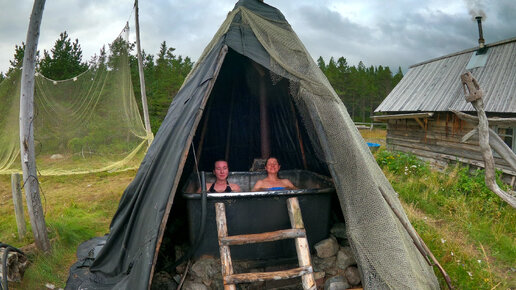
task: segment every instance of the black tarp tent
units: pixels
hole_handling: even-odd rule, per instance
[[[257,0],[240,0],[205,50],[173,101],[165,118],[134,179],[124,192],[106,237],[93,239],[80,245],[78,251],[78,261],[71,267],[66,289],[148,289],[151,285],[159,250],[175,198],[183,181],[193,170],[193,148],[198,150],[199,169],[210,171],[215,158],[228,158],[231,170],[249,170],[253,160],[266,152],[282,159],[282,169],[302,168],[332,176],[347,227],[348,238],[360,268],[364,289],[396,289],[403,288],[434,289],[439,287],[432,269],[417,250],[408,234],[381,195],[379,187],[385,191],[398,211],[404,213],[394,191],[378,166],[343,105],[280,11]],[[264,129],[260,127],[260,100],[264,95],[267,100],[268,116],[267,141],[262,138]],[[264,142],[269,143],[264,150]]]

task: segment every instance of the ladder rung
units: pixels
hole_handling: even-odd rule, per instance
[[[241,283],[262,281],[269,280],[277,280],[288,279],[302,276],[309,273],[313,273],[312,266],[304,266],[306,267],[301,267],[287,270],[270,272],[245,273],[235,274],[229,275],[224,277],[225,283],[230,284],[236,284]]]
[[[267,242],[280,240],[297,238],[302,237],[306,237],[306,233],[304,229],[287,229],[285,230],[281,230],[256,234],[252,234],[238,235],[224,237],[220,239],[220,244],[224,246],[235,245],[239,245],[255,243]]]

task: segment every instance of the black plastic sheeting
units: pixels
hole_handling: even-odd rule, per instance
[[[260,75],[253,65],[253,61],[241,55],[230,49],[211,95],[194,139],[195,148],[199,148],[200,137],[204,137],[201,151],[195,153],[200,157],[199,170],[212,172],[214,162],[220,159],[227,159],[231,171],[245,171],[250,169],[254,159],[261,157],[260,112],[259,97]],[[281,169],[302,169],[304,165],[300,142],[297,135],[296,127],[299,127],[308,167],[315,172],[328,175],[326,168],[317,158],[308,136],[301,117],[289,92],[289,81],[285,78],[274,84],[267,70],[264,80],[267,99],[268,123],[270,138],[270,155],[277,157],[281,164]],[[201,135],[204,129],[206,134]]]
[[[124,192],[110,226],[110,233],[106,237],[81,244],[78,249],[78,261],[71,267],[66,289],[145,289],[149,287],[152,271],[156,261],[158,241],[164,230],[168,214],[182,175],[187,176],[193,171],[191,157],[185,167],[182,157],[189,153],[191,145],[187,140],[194,129],[196,116],[201,113],[206,119],[209,113],[208,127],[201,157],[201,169],[211,170],[214,159],[223,157],[226,151],[228,123],[231,127],[229,165],[231,170],[248,170],[254,158],[260,158],[257,96],[251,61],[237,53],[248,56],[258,63],[267,68],[269,64],[268,55],[249,29],[233,24],[226,36],[218,42],[174,99],[165,118],[134,179]],[[302,168],[298,141],[291,125],[298,117],[291,111],[292,105],[288,93],[288,84],[285,80],[274,87],[269,77],[266,82],[269,98],[271,133],[271,152],[282,161],[282,169]],[[241,0],[235,6],[242,5],[272,20],[285,21],[283,15],[275,8],[255,0]],[[201,105],[209,84],[214,75],[219,53],[225,44],[233,49],[227,56],[206,107],[204,114]],[[323,173],[326,169],[313,157],[308,162],[313,171]],[[311,146],[307,145],[307,156],[313,156]],[[233,113],[227,110],[233,101]],[[305,132],[305,144],[310,144]],[[198,130],[205,122],[201,119]],[[194,147],[200,142],[196,138]]]

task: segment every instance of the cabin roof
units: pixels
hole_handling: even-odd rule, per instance
[[[499,113],[516,113],[516,37],[487,45],[487,52],[483,55],[476,55],[478,47],[469,49],[419,63],[411,66],[405,76],[377,108],[374,113],[385,112],[392,112],[450,111],[451,109],[459,111],[475,111],[471,104],[467,103],[464,98],[464,93],[460,79],[460,75],[468,71],[475,77],[484,93],[484,104],[486,112]]]

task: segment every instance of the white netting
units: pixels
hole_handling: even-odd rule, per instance
[[[54,81],[36,73],[35,82],[34,105],[35,109],[33,126],[34,130],[37,166],[42,175],[74,174],[107,171],[123,170],[137,167],[143,157],[152,134],[147,135],[140,116],[132,87],[128,56],[127,42],[119,38],[110,45],[111,51],[106,57],[99,57],[99,61],[82,74],[68,80]],[[0,161],[0,174],[19,172],[21,168],[19,156],[19,103],[21,72],[16,70],[0,84]]]

